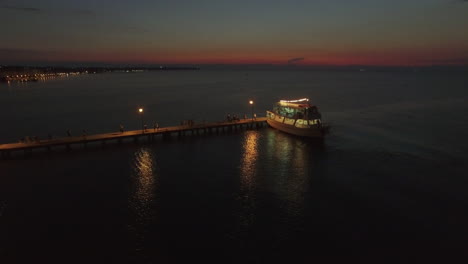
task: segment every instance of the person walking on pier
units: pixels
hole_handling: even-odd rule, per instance
[[[144,124],[144,132],[148,131],[147,130],[147,124]]]
[[[120,124],[120,132],[123,133],[124,132],[124,128],[122,124]]]
[[[156,121],[154,124],[154,132],[155,132],[159,129],[159,125]]]
[[[86,139],[87,133],[85,129],[83,129],[82,132],[83,138]]]
[[[72,135],[71,136],[71,131],[69,128],[67,131],[67,136],[71,137]]]

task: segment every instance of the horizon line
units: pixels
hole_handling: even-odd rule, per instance
[[[80,67],[155,67],[180,66],[178,67],[187,66],[193,67],[208,66],[248,66],[279,67],[302,68],[347,68],[354,67],[385,68],[417,68],[440,67],[468,67],[468,64],[443,63],[423,64],[403,64],[399,65],[395,64],[320,64],[291,64],[283,63],[285,64],[273,63],[143,63],[131,62],[127,63],[97,62],[81,62],[72,61],[68,62],[26,62],[6,63],[0,62],[0,67],[70,67],[74,65],[80,65]]]

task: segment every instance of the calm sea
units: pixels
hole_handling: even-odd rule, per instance
[[[468,255],[468,74],[460,72],[355,72],[203,70],[197,71],[177,71],[99,74],[35,83],[0,85],[0,144],[17,141],[24,136],[64,137],[68,128],[75,135],[117,131],[121,123],[128,129],[142,128],[136,108],[144,106],[143,120],[150,128],[155,121],[161,126],[175,125],[189,118],[196,122],[223,120],[227,114],[250,114],[249,100],[255,100],[253,111],[262,116],[279,99],[309,97],[321,110],[324,122],[332,123],[331,133],[322,144],[282,133],[270,128],[229,133],[136,143],[97,145],[86,150],[77,147],[71,152],[34,153],[30,156],[0,161],[0,263],[7,263],[234,263],[308,263],[328,261],[393,262],[462,259]]]

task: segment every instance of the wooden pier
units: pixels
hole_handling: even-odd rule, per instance
[[[215,134],[245,128],[258,128],[263,127],[266,123],[266,117],[253,119],[244,119],[237,121],[204,123],[189,125],[185,125],[157,128],[159,129],[150,128],[143,131],[142,129],[138,130],[90,135],[75,136],[53,139],[14,143],[2,144],[0,146],[1,158],[9,158],[14,152],[24,151],[25,154],[31,153],[35,149],[42,149],[50,152],[54,147],[65,147],[66,150],[71,150],[73,145],[81,145],[86,147],[87,143],[96,142],[100,142],[104,145],[109,141],[113,141],[121,143],[125,140],[130,139],[137,141],[141,138],[146,138],[150,141],[154,140],[156,136],[160,135],[163,137],[170,137],[175,134],[178,136],[206,134]]]

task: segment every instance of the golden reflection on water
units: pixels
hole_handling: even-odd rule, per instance
[[[243,141],[243,151],[240,166],[240,199],[242,211],[239,215],[241,226],[248,227],[253,224],[255,217],[255,211],[256,205],[255,192],[257,181],[256,177],[257,175],[257,168],[259,152],[259,141],[260,135],[258,131],[246,131]]]
[[[259,135],[258,131],[247,131],[244,138],[243,147],[243,153],[241,163],[241,184],[244,190],[251,190],[254,186],[255,177],[257,161],[258,157],[258,143]]]
[[[146,148],[142,148],[135,153],[134,166],[136,174],[136,184],[135,197],[137,201],[141,204],[147,204],[151,202],[153,198],[154,194],[155,182],[155,166],[153,157],[152,152]]]
[[[133,213],[134,217],[129,226],[129,228],[135,236],[136,250],[139,250],[144,242],[147,231],[147,229],[154,217],[154,209],[155,197],[157,186],[157,180],[158,178],[154,154],[152,150],[143,146],[135,152],[132,162],[133,170],[131,177],[133,185],[132,191],[129,200],[130,211]]]

